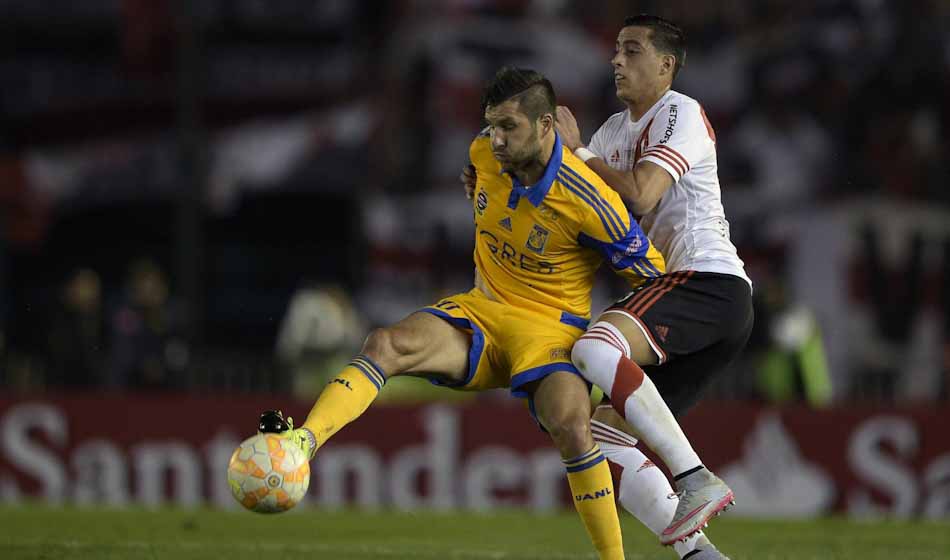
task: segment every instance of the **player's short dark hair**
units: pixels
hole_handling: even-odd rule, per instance
[[[684,31],[674,23],[661,17],[647,14],[626,17],[624,21],[624,27],[634,26],[647,28],[651,30],[650,38],[655,49],[659,52],[675,56],[675,63],[673,75],[674,78],[685,64],[686,52],[686,39]]]
[[[505,66],[498,70],[491,80],[485,86],[482,97],[482,113],[489,107],[498,105],[512,99],[517,99],[521,111],[533,122],[545,114],[549,113],[553,115],[556,110],[556,97],[551,82],[540,73],[534,70]]]

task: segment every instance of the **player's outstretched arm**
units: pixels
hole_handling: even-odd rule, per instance
[[[558,106],[556,127],[564,145],[577,155],[614,190],[619,194],[631,212],[638,216],[642,216],[654,208],[668,188],[673,185],[673,178],[665,169],[651,162],[640,162],[630,171],[622,171],[612,168],[599,156],[584,146],[576,119],[566,106]]]

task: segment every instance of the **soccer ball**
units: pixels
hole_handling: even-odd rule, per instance
[[[310,475],[309,459],[301,449],[289,441],[274,434],[256,434],[245,440],[232,454],[228,468],[228,482],[233,496],[245,508],[258,513],[278,513],[291,509],[302,500],[308,488]]]

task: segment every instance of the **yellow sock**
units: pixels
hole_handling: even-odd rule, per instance
[[[596,443],[591,450],[573,459],[564,460],[575,506],[584,523],[588,533],[601,560],[624,560],[622,537],[611,475],[608,464]]]
[[[381,369],[366,356],[360,355],[355,358],[336,376],[329,382],[319,396],[302,427],[309,429],[315,436],[318,448],[344,426],[360,416],[377,396],[386,379]]]

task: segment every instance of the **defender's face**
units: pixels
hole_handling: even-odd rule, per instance
[[[541,140],[537,123],[531,121],[528,116],[521,112],[517,100],[508,100],[496,106],[486,107],[485,118],[489,126],[492,151],[496,159],[501,163],[503,168],[517,168],[538,158],[541,150]]]
[[[662,55],[656,51],[650,38],[651,30],[645,27],[629,26],[621,29],[618,35],[615,47],[615,54],[611,61],[614,71],[614,77],[617,97],[622,100],[635,101],[644,95],[656,90],[658,82],[662,79],[661,74],[663,63]]]

